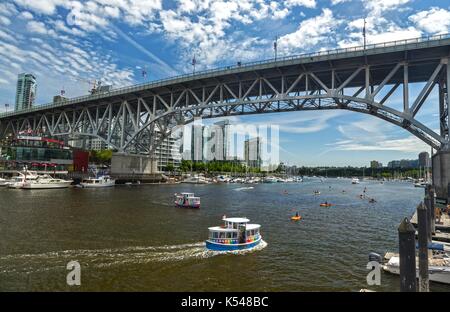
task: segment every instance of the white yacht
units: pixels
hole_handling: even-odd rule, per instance
[[[8,185],[9,181],[5,179],[1,178],[0,179],[0,187],[3,187]]]
[[[210,183],[205,177],[198,175],[196,175],[194,176],[189,177],[185,179],[180,183],[198,184],[208,184]]]
[[[48,175],[43,175],[45,176],[40,176],[35,180],[26,180],[23,184],[21,188],[24,189],[49,189],[68,188],[71,184],[74,181],[70,180],[66,180],[57,178],[52,178],[52,177]]]
[[[25,182],[30,181],[35,181],[39,176],[36,171],[25,171],[21,172],[17,171],[18,175],[14,177],[8,182],[7,181],[6,186],[9,188],[22,188]]]
[[[86,188],[93,188],[110,187],[115,185],[115,179],[113,179],[109,176],[108,175],[104,175],[96,178],[92,178],[92,177],[83,180],[80,184],[81,187]]]

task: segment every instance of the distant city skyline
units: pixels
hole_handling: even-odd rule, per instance
[[[248,0],[244,6],[239,0],[199,2],[189,1],[160,1],[148,2],[131,0],[108,3],[96,0],[74,6],[74,1],[64,0],[60,1],[46,0],[37,1],[7,0],[0,2],[0,112],[13,109],[16,91],[17,75],[24,72],[34,73],[39,87],[35,105],[52,102],[54,95],[63,95],[69,98],[86,94],[98,80],[115,87],[129,85],[192,72],[194,54],[196,71],[274,57],[274,41],[277,34],[277,57],[281,57],[320,50],[362,45],[363,18],[366,19],[367,44],[446,33],[450,33],[450,4],[436,0],[404,0],[400,1],[362,0],[310,0],[290,1]],[[331,165],[342,166],[350,165],[363,166],[375,159],[385,164],[394,159],[414,159],[420,151],[430,152],[430,148],[407,131],[372,116],[345,111],[313,111],[234,117],[229,119],[235,123],[277,125],[280,129],[280,160],[290,165],[307,166]],[[439,131],[438,96],[434,88],[416,118],[430,128]],[[400,87],[393,95],[393,107],[401,107],[402,91]],[[410,99],[418,95],[421,85],[410,87]]]

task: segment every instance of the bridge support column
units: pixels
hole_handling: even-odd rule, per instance
[[[448,203],[450,203],[450,150],[442,150],[436,152],[432,157],[432,179],[433,185],[435,189],[437,199],[444,200]]]
[[[132,175],[140,175],[153,174],[157,173],[157,160],[152,157],[144,155],[129,154],[123,153],[116,153],[112,155],[111,166],[111,174],[119,176]]]

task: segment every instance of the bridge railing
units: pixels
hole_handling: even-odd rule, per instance
[[[57,103],[49,103],[28,108],[23,110],[0,113],[0,117],[6,117],[20,113],[24,113],[36,111],[48,108],[55,108],[68,105],[122,94],[130,92],[135,92],[150,88],[159,86],[169,82],[175,83],[179,80],[184,80],[188,78],[195,79],[203,76],[222,72],[225,73],[230,70],[240,70],[253,67],[259,65],[264,65],[276,63],[283,63],[289,61],[295,61],[305,59],[310,59],[315,57],[330,56],[355,52],[361,52],[382,48],[405,46],[415,44],[438,42],[445,39],[450,39],[450,34],[443,34],[439,35],[427,36],[422,37],[372,44],[364,46],[359,46],[320,51],[269,59],[225,66],[211,69],[204,70],[193,73],[188,73],[180,75],[124,87],[116,88],[109,91],[95,94],[76,97],[66,100],[62,100]]]

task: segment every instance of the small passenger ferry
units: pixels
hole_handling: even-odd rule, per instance
[[[183,193],[179,194],[175,193],[175,204],[177,207],[190,208],[200,208],[200,197],[195,197],[195,193]]]
[[[209,228],[209,237],[206,241],[206,248],[210,250],[221,251],[227,251],[251,249],[256,246],[261,242],[260,225],[258,224],[249,224],[250,219],[244,218],[226,218],[224,215],[223,222],[224,220],[224,225]]]

